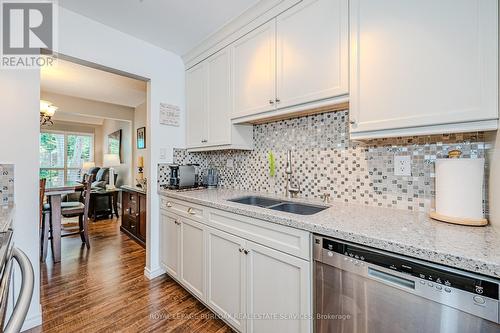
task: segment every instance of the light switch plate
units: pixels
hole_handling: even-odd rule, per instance
[[[411,156],[394,156],[394,174],[397,176],[411,176]]]
[[[166,148],[160,148],[160,160],[165,160],[166,158],[167,151]]]

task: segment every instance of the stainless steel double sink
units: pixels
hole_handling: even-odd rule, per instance
[[[291,213],[301,215],[312,215],[317,213],[329,207],[323,206],[300,203],[280,200],[257,196],[246,196],[242,197],[228,200],[228,201],[254,206],[265,208],[273,210]]]

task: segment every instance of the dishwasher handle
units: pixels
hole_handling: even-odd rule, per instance
[[[377,270],[370,267],[368,269],[368,275],[373,277],[382,282],[384,282],[401,287],[413,290],[415,289],[415,282],[411,280],[405,279],[398,276]]]
[[[17,248],[13,248],[12,258],[16,260],[20,266],[22,281],[20,293],[15,305],[11,316],[5,327],[4,332],[7,333],[16,333],[20,332],[30,306],[34,287],[34,271],[31,262],[24,252]]]

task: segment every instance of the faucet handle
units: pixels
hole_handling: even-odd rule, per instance
[[[331,193],[324,193],[320,196],[323,201],[323,202],[328,203],[330,202],[331,195],[329,194]]]

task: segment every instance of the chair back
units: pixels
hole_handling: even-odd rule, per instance
[[[41,227],[42,222],[43,210],[45,194],[46,184],[46,178],[43,178],[39,180],[39,221]]]
[[[84,187],[82,195],[85,208],[84,209],[84,219],[87,219],[88,217],[89,208],[91,192],[92,184],[95,178],[95,175],[90,174],[86,174],[85,176],[84,174],[84,184],[83,182]]]

